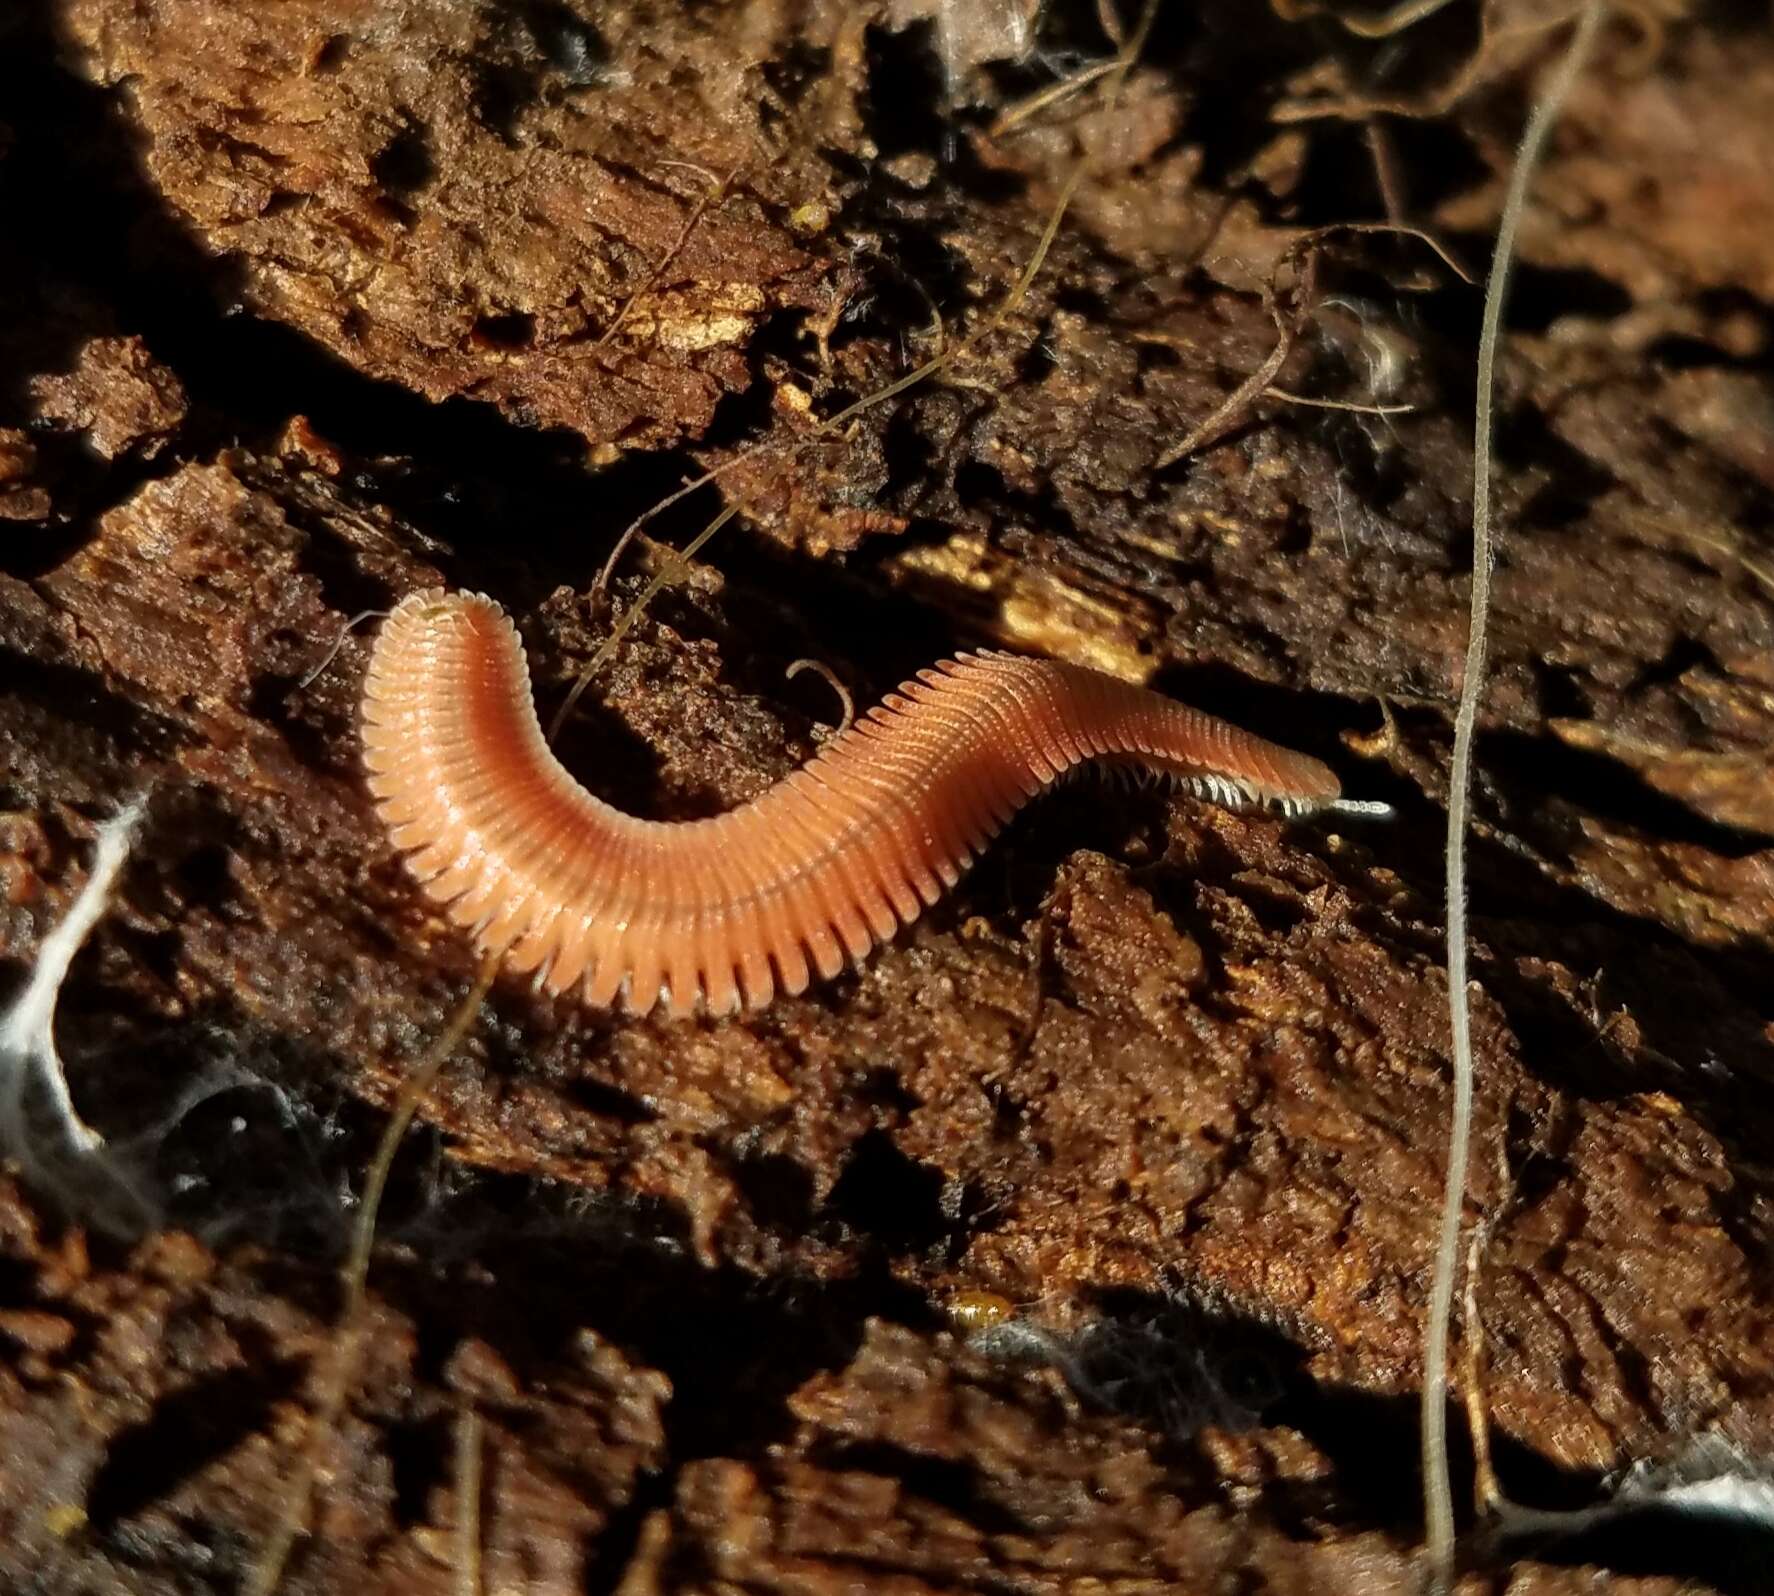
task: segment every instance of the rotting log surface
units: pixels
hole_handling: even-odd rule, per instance
[[[828,659],[866,700],[942,650],[986,641],[1086,661],[1157,685],[1337,762],[1350,789],[1400,807],[1386,828],[1295,827],[1145,795],[1071,788],[1027,813],[950,900],[858,973],[743,1022],[680,1025],[555,1012],[503,986],[430,1102],[399,1171],[373,1287],[374,1333],[289,1590],[452,1589],[452,1424],[465,1403],[484,1416],[483,1566],[488,1590],[883,1589],[1406,1591],[1415,1529],[1414,1390],[1448,1090],[1440,932],[1440,796],[1465,618],[1468,376],[1477,299],[1411,243],[1340,245],[1283,385],[1354,400],[1395,356],[1413,413],[1381,419],[1261,402],[1220,444],[1156,476],[1152,463],[1265,357],[1275,332],[1259,291],[1299,226],[1379,214],[1359,127],[1265,121],[1277,98],[1360,77],[1362,46],[1237,5],[1170,8],[1117,110],[1088,98],[993,140],[988,115],[1049,77],[967,34],[952,97],[917,4],[605,8],[368,0],[72,0],[0,24],[0,521],[0,949],[19,972],[80,881],[90,823],[150,779],[156,797],[118,908],[74,970],[60,1027],[82,1107],[164,1197],[169,1233],[133,1244],[71,1226],[41,1191],[0,1204],[0,1586],[232,1590],[278,1507],[334,1295],[341,1206],[400,1079],[472,975],[467,950],[423,909],[369,815],[353,735],[363,638],[302,686],[348,616],[432,581],[487,589],[520,615],[553,702],[609,629],[581,592],[622,524],[681,480],[894,378],[997,301],[1031,251],[1076,139],[1095,163],[1029,301],[963,365],[800,454],[742,465],[722,485],[746,512],[624,645],[562,749],[603,794],[657,816],[700,814],[746,798],[808,756],[833,708],[792,659]],[[1774,1054],[1774,391],[1769,387],[1770,39],[1746,19],[1675,24],[1650,71],[1583,87],[1537,188],[1504,380],[1505,534],[1473,864],[1489,1403],[1506,1484],[1538,1502],[1581,1500],[1598,1475],[1716,1427],[1754,1447],[1774,1418],[1767,1198]],[[1516,75],[1431,122],[1388,121],[1411,211],[1480,262],[1523,95]],[[996,1292],[1073,1360],[1073,1379],[961,1345],[944,1316],[961,1291]],[[1442,78],[1472,44],[1457,8],[1407,41],[1406,70]],[[1666,1547],[1608,1589],[1675,1590],[1701,1550]],[[1596,1589],[1579,1570],[1525,1564],[1510,1590]],[[1062,48],[1102,51],[1085,6],[1048,17]],[[681,542],[719,499],[708,492],[653,528]]]

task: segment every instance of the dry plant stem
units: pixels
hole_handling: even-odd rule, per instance
[[[623,551],[644,526],[674,504],[746,464],[775,453],[787,457],[840,430],[846,423],[948,368],[1007,321],[1020,306],[1046,258],[1086,170],[1087,156],[1080,154],[1063,183],[1049,219],[1024,269],[998,306],[981,325],[905,375],[850,404],[787,443],[766,442],[740,452],[663,497],[624,529],[594,585],[594,594],[605,588]],[[664,567],[620,619],[611,635],[576,683],[550,728],[553,737],[595,674],[639,617],[659,588],[679,578],[693,556],[737,510],[737,505],[728,507],[685,548],[670,555]],[[1118,102],[1128,74],[1141,53],[1157,13],[1160,0],[1145,0],[1137,26],[1104,74],[1109,84],[1104,105],[1111,110]]]
[[[1557,115],[1596,38],[1606,11],[1605,0],[1588,0],[1568,47],[1535,107],[1523,137],[1504,201],[1486,294],[1478,355],[1474,444],[1473,567],[1470,632],[1450,770],[1446,859],[1448,942],[1447,961],[1454,1083],[1448,1166],[1425,1337],[1421,1428],[1427,1555],[1431,1590],[1449,1591],[1454,1576],[1455,1532],[1447,1450],[1447,1397],[1449,1341],[1470,1144],[1474,1078],[1471,1033],[1465,849],[1476,717],[1483,697],[1490,590],[1494,553],[1490,495],[1495,361],[1517,232],[1529,185]]]
[[[471,1400],[465,1400],[458,1417],[454,1440],[455,1484],[456,1490],[454,1596],[482,1596],[480,1515],[482,1487],[482,1451],[480,1418]]]
[[[1257,398],[1274,387],[1272,379],[1278,374],[1316,307],[1315,296],[1317,249],[1320,243],[1333,235],[1387,233],[1416,238],[1427,245],[1463,282],[1473,280],[1459,260],[1435,236],[1417,227],[1386,222],[1369,223],[1335,223],[1300,234],[1279,259],[1269,282],[1264,285],[1263,297],[1277,328],[1277,343],[1265,360],[1209,415],[1155,461],[1153,469],[1159,472],[1218,440],[1239,424]],[[1291,264],[1300,275],[1293,291],[1295,307],[1291,316],[1283,312],[1274,279]],[[1277,395],[1297,403],[1317,403],[1326,408],[1345,408],[1340,402],[1304,400],[1278,389]]]
[[[1373,16],[1350,14],[1313,0],[1271,0],[1272,9],[1283,21],[1298,22],[1326,12],[1351,35],[1372,40],[1385,38],[1409,28],[1445,7],[1450,0],[1402,0],[1390,9]]]
[[[1481,1513],[1494,1514],[1506,1503],[1494,1470],[1484,1391],[1485,1351],[1484,1325],[1478,1299],[1483,1253],[1489,1239],[1488,1226],[1476,1227],[1468,1248],[1465,1287],[1463,1295],[1465,1372],[1464,1399],[1475,1464],[1475,1500]]]
[[[1291,315],[1284,312],[1272,283],[1264,284],[1263,297],[1276,328],[1277,340],[1269,355],[1215,409],[1154,463],[1153,471],[1161,471],[1219,439],[1241,421],[1254,402],[1271,384],[1286,362],[1310,313],[1314,297],[1316,251],[1306,254],[1299,283],[1295,286],[1295,308]]]
[[[498,966],[488,959],[446,1026],[401,1089],[366,1176],[350,1247],[341,1272],[341,1309],[334,1337],[328,1348],[318,1385],[319,1392],[293,1478],[288,1482],[283,1511],[262,1554],[243,1585],[244,1596],[273,1596],[308,1513],[322,1453],[334,1433],[359,1361],[368,1272],[381,1202],[401,1141],[442,1068],[465,1035],[491,985]]]
[[[640,285],[626,298],[610,324],[592,347],[601,348],[612,340],[640,298],[654,287],[681,251],[710,205],[723,196],[737,176],[737,171],[722,181],[698,167],[690,167],[706,179],[709,186],[690,212],[674,240]],[[667,164],[689,166],[689,163],[672,162]]]
[[[1262,390],[1262,396],[1301,406],[1382,417],[1415,412],[1418,407],[1410,403],[1382,404],[1340,400],[1303,395],[1272,385]]]
[[[683,550],[671,551],[639,596],[621,616],[607,638],[578,677],[549,725],[548,738],[553,741],[596,675],[614,655],[618,647],[662,587],[681,579],[688,573],[690,561],[717,532],[739,512],[736,504],[724,508]],[[640,520],[630,525],[619,538],[592,591],[599,592],[608,581],[622,552],[639,530]]]
[[[1042,110],[1059,103],[1115,69],[1118,58],[1113,57],[1086,67],[1069,77],[1060,80],[1005,109],[991,125],[990,131],[993,137],[1002,136]]]
[[[1722,554],[1735,563],[1770,593],[1774,595],[1774,570],[1751,560],[1743,554],[1735,542],[1725,537],[1687,530],[1680,534],[1695,545],[1711,549]]]
[[[1308,231],[1290,245],[1290,250],[1297,251],[1305,245],[1339,236],[1395,235],[1414,239],[1424,244],[1457,276],[1466,284],[1476,285],[1475,277],[1445,243],[1428,230],[1414,225],[1389,221],[1330,223]]]
[[[1452,78],[1427,96],[1417,101],[1356,96],[1278,102],[1271,112],[1271,120],[1282,125],[1323,118],[1365,121],[1381,114],[1417,119],[1432,119],[1446,114],[1484,80],[1497,56],[1509,44],[1564,26],[1578,13],[1572,8],[1493,32],[1489,26],[1490,7],[1484,7],[1484,29],[1479,46]]]
[[[787,668],[785,675],[790,680],[806,670],[810,670],[821,676],[825,680],[839,700],[841,716],[836,732],[840,735],[849,730],[855,718],[854,701],[852,695],[831,667],[822,661],[810,658],[802,658],[794,661]]]
[[[329,668],[355,628],[369,618],[385,618],[388,612],[379,610],[366,610],[358,613],[345,622],[338,637],[321,660],[296,683],[298,689],[306,690]]]
[[[1376,183],[1380,193],[1387,220],[1394,224],[1403,224],[1406,212],[1404,182],[1393,141],[1383,121],[1371,117],[1365,123],[1363,133],[1375,171]]]

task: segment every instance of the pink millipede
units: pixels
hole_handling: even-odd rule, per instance
[[[746,805],[710,819],[662,823],[624,815],[580,787],[548,749],[536,715],[520,638],[504,612],[485,596],[424,590],[400,602],[379,632],[367,677],[362,712],[366,766],[378,811],[425,893],[510,972],[531,975],[538,989],[644,1013],[663,1001],[674,1016],[763,1007],[779,989],[793,994],[859,960],[938,899],[1022,804],[1082,760],[1095,759],[1160,773],[1201,795],[1303,812],[1336,803],[1340,785],[1329,768],[1143,688],[1073,665],[988,652],[965,654],[926,670],[826,744],[810,762]]]

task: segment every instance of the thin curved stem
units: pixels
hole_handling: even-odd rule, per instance
[[[1468,979],[1469,959],[1465,862],[1473,746],[1484,686],[1494,545],[1491,498],[1495,363],[1517,234],[1528,188],[1565,99],[1591,49],[1607,11],[1606,0],[1590,0],[1524,131],[1501,215],[1485,299],[1478,357],[1474,449],[1473,524],[1473,577],[1470,630],[1462,689],[1456,720],[1448,805],[1447,864],[1447,965],[1453,1053],[1454,1097],[1447,1171],[1425,1339],[1421,1431],[1429,1585],[1435,1593],[1450,1590],[1454,1574],[1455,1531],[1447,1449],[1449,1339],[1469,1157],[1474,1088]]]
[[[317,1382],[318,1393],[293,1475],[286,1483],[282,1510],[261,1555],[242,1583],[247,1596],[273,1596],[308,1516],[325,1449],[335,1432],[359,1364],[362,1347],[368,1275],[383,1195],[402,1140],[441,1071],[472,1024],[497,972],[497,961],[484,959],[474,983],[400,1090],[368,1171],[347,1255],[340,1272],[341,1305],[333,1339],[323,1354]]]

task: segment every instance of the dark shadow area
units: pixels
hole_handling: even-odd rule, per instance
[[[557,0],[512,0],[488,12],[495,21],[503,59],[481,62],[477,102],[482,119],[508,143],[516,144],[521,113],[530,105],[576,96],[605,84],[609,71],[609,49],[599,30],[572,7]]]
[[[58,745],[81,743],[117,762],[159,763],[190,742],[189,728],[114,691],[100,673],[69,665],[54,664],[0,647],[0,708],[17,726],[41,714],[41,706],[53,705],[57,724],[40,743],[33,738],[34,749],[41,752],[47,766]],[[9,772],[0,777],[0,791],[8,779],[17,780],[21,773]]]
[[[853,1146],[824,1206],[827,1214],[889,1255],[923,1253],[947,1241],[954,1226],[943,1205],[945,1177],[941,1170],[915,1161],[902,1152],[887,1131],[876,1129],[866,1132]]]
[[[863,109],[865,126],[882,160],[917,151],[939,156],[952,136],[947,104],[947,89],[937,34],[938,23],[932,17],[896,31],[875,24],[867,30],[868,90]]]
[[[301,1369],[283,1361],[255,1361],[253,1366],[199,1377],[180,1390],[159,1399],[147,1419],[115,1436],[89,1485],[84,1504],[92,1532],[103,1540],[133,1515],[173,1494],[194,1475],[265,1429],[274,1406],[290,1399],[300,1383]]]
[[[1554,738],[1498,729],[1483,734],[1480,756],[1489,786],[1506,807],[1505,814],[1544,847],[1553,828],[1545,824],[1548,794],[1555,794],[1567,825],[1574,829],[1578,814],[1595,816],[1666,843],[1693,845],[1728,860],[1747,858],[1774,845],[1774,836],[1714,821],[1693,807],[1658,790],[1628,766],[1604,754],[1570,746]],[[1538,811],[1544,823],[1535,827],[1525,824],[1529,810]]]
[[[465,1334],[486,1339],[523,1380],[548,1378],[587,1329],[616,1345],[632,1362],[667,1374],[674,1394],[665,1414],[672,1462],[712,1456],[758,1459],[794,1432],[786,1401],[815,1371],[842,1368],[854,1355],[869,1317],[916,1325],[929,1317],[921,1296],[874,1269],[840,1281],[781,1275],[763,1278],[733,1267],[699,1265],[688,1253],[677,1217],[658,1205],[619,1199],[574,1200],[556,1188],[483,1173],[449,1212],[389,1232],[417,1244],[422,1261],[389,1260],[379,1269],[377,1291],[434,1329],[433,1345],[441,1357]],[[476,1259],[487,1273],[480,1289],[465,1291],[449,1255],[459,1262]],[[441,1254],[430,1232],[435,1223],[446,1224],[458,1240]]]
[[[1382,1529],[1410,1543],[1422,1536],[1422,1491],[1419,1402],[1415,1395],[1383,1396],[1355,1389],[1298,1382],[1292,1384],[1266,1414],[1267,1422],[1298,1430],[1331,1460],[1335,1472],[1329,1480],[1279,1484],[1269,1494],[1278,1515],[1303,1526],[1315,1521]],[[1568,1472],[1502,1434],[1492,1432],[1493,1462],[1507,1492],[1548,1508],[1577,1508],[1593,1502],[1601,1480],[1595,1474]],[[1462,1531],[1471,1530],[1474,1475],[1463,1410],[1451,1403],[1448,1412],[1452,1497]]]
[[[892,1480],[908,1495],[931,1502],[987,1535],[1027,1535],[1037,1532],[1008,1505],[996,1499],[980,1471],[965,1461],[942,1458],[884,1441],[833,1441],[817,1442],[809,1451],[809,1461],[833,1471],[866,1473]]]
[[[1645,1505],[1582,1533],[1566,1538],[1534,1537],[1521,1546],[1542,1562],[1569,1567],[1598,1567],[1624,1578],[1652,1579],[1659,1576],[1694,1583],[1725,1596],[1760,1596],[1768,1590],[1774,1565],[1774,1523],[1730,1512]]]

